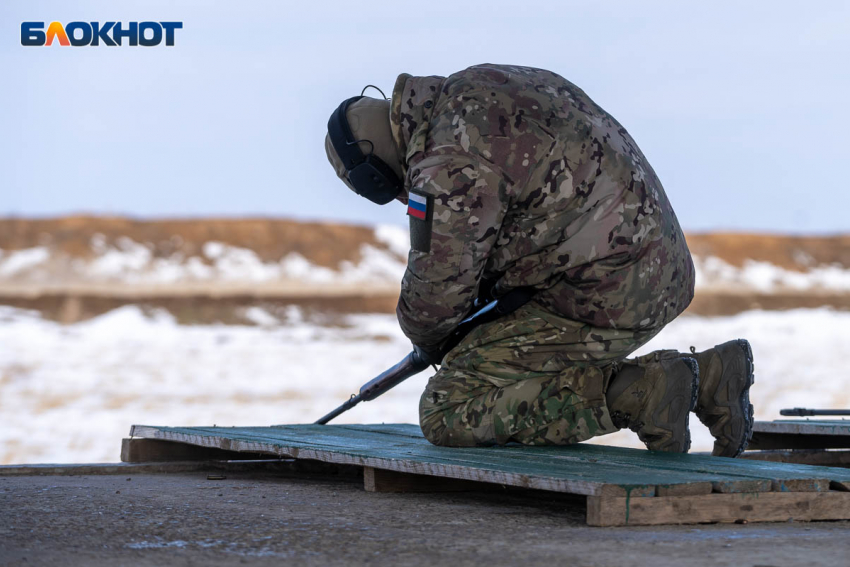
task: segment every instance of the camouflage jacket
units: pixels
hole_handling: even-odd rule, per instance
[[[399,75],[391,97],[391,129],[405,165],[405,188],[427,202],[427,219],[410,218],[412,236],[429,233],[425,240],[414,238],[397,310],[400,326],[413,343],[428,348],[439,344],[469,312],[482,279],[496,280],[495,295],[521,285],[542,289],[535,298],[544,307],[563,316],[599,327],[638,330],[660,328],[680,314],[693,298],[694,268],[681,228],[655,172],[625,129],[577,87],[555,73],[536,68],[488,64],[473,66],[448,77]]]

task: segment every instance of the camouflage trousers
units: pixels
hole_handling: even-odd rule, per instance
[[[477,328],[444,358],[440,369],[430,380],[420,399],[420,423],[424,436],[434,444],[446,446],[482,446],[515,442],[531,445],[567,445],[616,431],[608,412],[605,394],[616,364],[655,336],[661,328],[641,332],[599,328],[564,318],[547,311],[533,300],[515,312],[486,325]]]

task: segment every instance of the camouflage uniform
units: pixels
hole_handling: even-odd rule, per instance
[[[397,310],[400,326],[414,344],[434,350],[469,312],[483,280],[494,281],[496,297],[517,286],[532,286],[540,290],[533,301],[510,316],[476,330],[444,358],[440,371],[431,379],[420,403],[422,432],[433,442],[452,446],[508,442],[569,444],[614,430],[603,397],[614,363],[624,358],[682,312],[693,298],[694,268],[679,224],[655,172],[625,129],[576,86],[550,71],[526,67],[487,64],[474,66],[447,77],[399,75],[392,94],[390,122],[394,140],[403,159],[406,190],[429,198],[427,219],[410,218],[412,243]]]

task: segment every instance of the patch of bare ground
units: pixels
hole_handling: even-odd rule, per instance
[[[846,234],[830,236],[805,236],[747,233],[718,233],[687,233],[686,238],[689,249],[693,255],[705,258],[711,256],[717,257],[734,266],[741,267],[746,260],[767,262],[786,269],[803,271],[808,268],[821,265],[839,265],[845,268],[850,267],[850,235]]]
[[[582,501],[523,491],[409,494],[365,493],[358,478],[294,477],[267,474],[227,472],[224,480],[209,480],[206,472],[156,475],[0,477],[0,565],[257,565],[289,563],[300,565],[555,565],[679,567],[683,565],[742,566],[843,566],[850,551],[847,522],[677,526],[644,528],[593,528],[585,526]]]

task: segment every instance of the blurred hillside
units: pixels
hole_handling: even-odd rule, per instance
[[[393,312],[408,248],[406,229],[387,226],[371,227],[272,219],[200,219],[144,221],[122,218],[76,216],[56,219],[0,219],[0,304],[35,309],[50,318],[68,322],[89,318],[128,303],[165,308],[183,322],[246,322],[244,311],[255,304],[274,311],[295,304],[315,312]],[[829,306],[844,310],[850,309],[850,235],[815,237],[752,234],[706,233],[686,235],[698,270],[697,294],[689,313],[707,315],[731,314],[755,308],[770,309]]]

